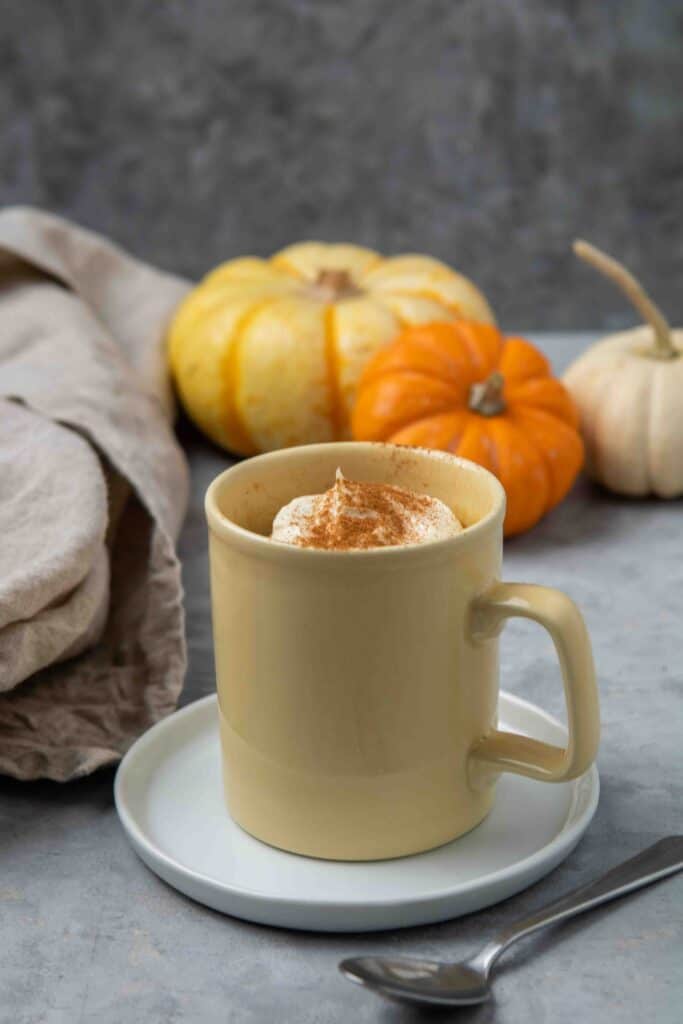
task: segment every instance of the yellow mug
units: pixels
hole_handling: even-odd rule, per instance
[[[496,477],[473,463],[437,451],[368,443],[332,443],[281,450],[244,461],[222,473],[207,489],[206,509],[210,531],[211,594],[226,805],[235,821],[252,835],[279,848],[324,859],[367,860],[408,855],[444,844],[476,826],[491,809],[497,775],[506,770],[549,782],[563,782],[584,772],[596,756],[599,734],[599,710],[590,644],[581,614],[569,598],[555,589],[500,581],[505,494]],[[313,550],[272,542],[268,538],[275,512],[296,496],[323,492],[333,483],[337,466],[349,479],[382,482],[432,495],[448,504],[468,529],[453,538],[425,544],[361,551]],[[515,615],[543,624],[555,643],[564,679],[569,735],[567,749],[497,729],[498,635],[505,620]]]

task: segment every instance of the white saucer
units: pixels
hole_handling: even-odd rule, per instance
[[[550,785],[506,774],[499,781],[495,808],[486,820],[469,834],[439,849],[406,858],[368,863],[348,863],[317,860],[279,851],[245,834],[228,816],[223,802],[215,695],[190,705],[153,727],[131,748],[120,765],[115,782],[115,800],[120,819],[136,852],[156,874],[186,895],[218,911],[260,923],[290,928],[326,931],[368,931],[442,921],[485,907],[520,891],[548,873],[570,853],[590,823],[598,803],[599,781],[595,766],[573,783]],[[501,726],[561,745],[567,736],[561,724],[535,706],[503,692],[500,705]]]

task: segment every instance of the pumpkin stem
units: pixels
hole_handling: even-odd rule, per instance
[[[319,270],[318,274],[313,284],[313,290],[316,296],[324,301],[332,302],[362,294],[348,270],[337,268],[324,268]]]
[[[474,383],[470,389],[468,403],[469,409],[483,416],[490,417],[499,415],[505,410],[506,406],[503,396],[504,378],[500,372],[494,371],[485,381]]]
[[[654,333],[655,345],[652,355],[662,359],[676,358],[678,353],[672,341],[670,325],[659,309],[646,293],[634,276],[619,262],[584,240],[575,240],[573,244],[574,253],[581,259],[593,266],[618,286],[635,307],[644,319],[652,328]]]

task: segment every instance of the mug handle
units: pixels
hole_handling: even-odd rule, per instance
[[[510,772],[549,782],[562,782],[577,777],[585,771],[595,759],[599,740],[599,706],[591,646],[583,618],[575,603],[561,591],[537,585],[498,582],[475,600],[471,606],[470,633],[474,643],[482,642],[498,636],[506,620],[512,617],[523,617],[539,623],[548,631],[554,643],[562,670],[568,721],[568,742],[566,750],[516,733],[494,730],[476,742],[469,756],[483,767]]]

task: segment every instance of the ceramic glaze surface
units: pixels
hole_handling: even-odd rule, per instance
[[[571,851],[591,821],[598,802],[599,783],[595,767],[573,782],[550,786],[515,775],[503,775],[497,787],[495,805],[483,823],[458,840],[417,856],[359,863],[314,859],[280,851],[248,835],[225,813],[216,697],[212,696],[196,702],[152,728],[129,750],[116,779],[116,802],[121,821],[137,853],[153,871],[178,890],[216,910],[253,921],[290,928],[353,932],[409,926],[465,914],[512,895],[550,871]],[[516,733],[533,734],[550,743],[566,743],[566,732],[556,720],[520,698],[500,693],[500,723]]]
[[[280,451],[242,463],[218,477],[208,490],[206,506],[209,520],[212,608],[226,797],[230,813],[247,832],[275,846],[314,857],[360,860],[402,856],[439,846],[474,828],[490,810],[499,769],[557,782],[577,775],[590,766],[597,744],[597,709],[590,651],[580,617],[568,598],[541,587],[516,602],[514,584],[503,595],[497,590],[502,552],[503,490],[493,476],[475,465],[441,453],[371,444],[330,444]],[[351,478],[397,485],[444,500],[468,529],[456,537],[425,545],[357,552],[317,551],[276,544],[266,539],[275,513],[296,495],[319,493],[329,488],[338,466]],[[554,633],[565,675],[570,727],[568,750],[496,731],[498,692],[498,634],[503,619],[516,613],[538,619]]]

